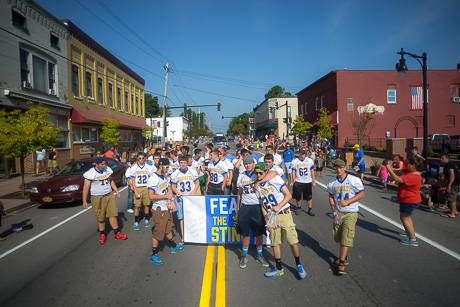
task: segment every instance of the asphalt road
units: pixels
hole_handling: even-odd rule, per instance
[[[9,236],[8,240],[0,242],[0,306],[167,306],[198,306],[202,298],[202,284],[207,256],[207,246],[187,245],[182,252],[172,255],[165,250],[161,253],[166,265],[158,267],[150,263],[150,229],[132,232],[133,215],[121,214],[120,219],[129,238],[127,241],[115,241],[111,234],[105,246],[101,247],[97,241],[96,224],[91,210],[84,212],[24,246],[5,256],[5,253],[81,211],[81,206],[47,209],[31,208],[5,220],[4,226],[30,218],[36,228]],[[337,246],[332,239],[330,215],[326,192],[319,185],[314,191],[315,218],[304,213],[294,217],[297,226],[301,248],[301,258],[309,275],[306,280],[298,280],[294,272],[294,260],[288,248],[283,247],[283,260],[287,269],[286,274],[278,279],[268,280],[263,276],[265,269],[258,266],[253,258],[249,259],[248,267],[243,270],[238,267],[239,248],[227,247],[219,257],[216,251],[213,261],[208,260],[212,275],[210,294],[211,305],[218,299],[224,300],[227,306],[300,306],[310,305],[335,306],[384,306],[397,305],[450,306],[457,305],[460,297],[456,288],[460,267],[458,259],[421,240],[419,247],[408,247],[398,244],[400,229],[365,210],[361,210],[354,247],[350,254],[349,275],[340,277],[333,274],[330,265],[337,254]],[[417,232],[456,253],[460,253],[460,226],[458,220],[443,219],[431,213],[416,209],[414,219]],[[398,206],[392,199],[394,192],[383,193],[375,187],[366,185],[365,205],[398,222]],[[126,212],[126,189],[119,201],[120,212]],[[331,177],[325,176],[318,180],[326,184]],[[264,253],[273,265],[273,260],[268,250]]]

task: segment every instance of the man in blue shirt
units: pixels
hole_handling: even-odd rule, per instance
[[[295,156],[295,152],[294,151],[291,147],[289,143],[288,144],[287,142],[285,151],[282,154],[283,159],[286,172],[288,175],[287,177],[289,181],[290,179],[290,175],[292,171],[291,167],[291,163]]]
[[[364,153],[363,150],[360,149],[360,145],[359,144],[355,144],[353,147],[354,151],[354,164],[356,169],[360,176],[361,181],[363,181],[363,180],[365,169]]]

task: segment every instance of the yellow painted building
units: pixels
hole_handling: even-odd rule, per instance
[[[104,120],[113,119],[118,120],[121,126],[119,152],[133,152],[142,147],[142,130],[145,126],[144,79],[137,74],[70,21],[66,20],[64,23],[68,28],[70,35],[68,42],[68,67],[69,74],[68,96],[72,106],[71,123],[71,141],[73,158],[78,159],[92,156],[98,152],[103,152],[107,147],[99,137]]]

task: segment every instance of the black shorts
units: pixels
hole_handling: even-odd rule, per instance
[[[224,195],[224,191],[222,191],[222,185],[223,183],[218,184],[210,183],[209,182],[207,193],[205,194],[210,195]]]
[[[312,183],[305,183],[295,182],[293,188],[293,198],[297,200],[298,201],[302,199],[307,201],[312,199]]]
[[[248,236],[252,233],[255,236],[260,236],[265,234],[265,221],[262,215],[262,211],[261,210],[260,205],[246,205],[242,204],[238,212],[238,225],[237,229],[239,233],[243,236]]]

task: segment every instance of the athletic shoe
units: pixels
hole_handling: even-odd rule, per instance
[[[256,258],[256,259],[262,267],[269,267],[269,265],[266,261],[262,255],[258,255]]]
[[[133,226],[133,230],[135,231],[139,231],[140,229],[139,223],[138,222],[134,222]]]
[[[106,234],[99,234],[99,241],[100,245],[104,245],[107,239],[107,238]]]
[[[151,225],[149,220],[144,220],[144,226],[145,228],[149,228]]]
[[[178,250],[177,245],[176,243],[176,247],[170,247],[169,249],[171,254],[173,254],[177,253]]]
[[[248,261],[247,256],[243,256],[240,258],[240,262],[239,264],[240,268],[244,269],[245,268],[247,267],[247,263]]]
[[[177,243],[176,246],[177,251],[180,251],[184,249],[184,243],[180,242],[181,243]]]
[[[299,275],[299,278],[302,279],[306,278],[307,274],[305,270],[304,269],[302,264],[298,264],[300,265],[297,265],[297,271]]]
[[[403,238],[405,237],[406,239],[408,236],[406,232],[398,234]]]
[[[267,272],[264,273],[264,276],[268,278],[271,278],[279,276],[283,276],[284,274],[284,269],[279,270],[275,268],[274,267],[271,271]]]
[[[114,235],[114,238],[117,240],[126,240],[128,239],[127,235],[120,231],[118,232]]]
[[[128,213],[133,214],[134,212],[134,210],[132,209],[127,209],[127,211]]]
[[[159,265],[158,266],[163,264],[163,262],[159,255],[157,254],[153,255],[150,258],[150,259],[155,265]]]
[[[307,212],[307,214],[311,216],[315,216],[315,212],[314,214],[310,208]]]
[[[416,239],[414,240],[410,239],[407,237],[403,237],[400,241],[401,244],[408,246],[418,247],[419,245],[417,240]]]

